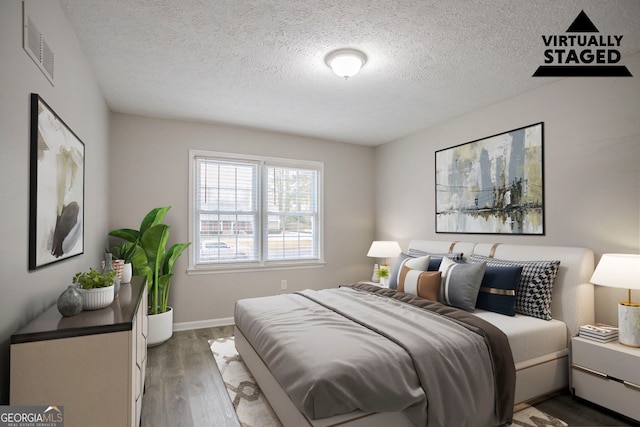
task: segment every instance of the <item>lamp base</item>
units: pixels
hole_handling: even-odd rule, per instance
[[[619,343],[631,347],[640,347],[640,304],[633,302],[620,302],[618,308]]]

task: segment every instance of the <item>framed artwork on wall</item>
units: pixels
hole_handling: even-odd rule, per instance
[[[65,123],[46,103],[38,94],[31,94],[30,155],[29,271],[84,253],[84,171],[85,145]]]
[[[436,233],[508,234],[513,235],[544,235],[543,122],[541,122],[437,151],[435,158]]]

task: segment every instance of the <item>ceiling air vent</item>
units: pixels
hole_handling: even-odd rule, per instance
[[[28,2],[24,0],[23,17],[23,46],[28,55],[30,56],[52,85],[54,78],[54,53],[28,14]]]

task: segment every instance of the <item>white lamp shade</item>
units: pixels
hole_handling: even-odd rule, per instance
[[[343,49],[330,53],[326,58],[326,64],[333,70],[335,74],[346,79],[355,75],[359,72],[361,68],[366,62],[366,56],[361,52],[355,50]]]
[[[401,249],[399,243],[396,241],[374,241],[371,246],[367,254],[368,257],[383,258],[390,258],[395,257],[401,253]]]
[[[591,278],[593,284],[611,287],[630,289],[640,289],[640,255],[628,254],[603,254],[603,255],[594,272]]]
[[[631,302],[631,289],[640,289],[640,255],[626,254],[603,254],[591,278],[591,282],[597,285],[628,289],[629,301],[618,303],[618,322],[619,334],[618,339],[621,344],[634,347],[640,347],[640,304]]]

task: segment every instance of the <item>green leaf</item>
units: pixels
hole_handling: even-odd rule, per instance
[[[78,283],[82,288],[87,290],[96,288],[107,287],[113,285],[116,273],[115,270],[109,270],[103,274],[91,267],[89,272],[80,272],[76,273],[72,281],[74,283]]]
[[[111,236],[117,237],[121,238],[130,242],[135,242],[138,240],[139,236],[139,231],[131,229],[126,228],[122,228],[124,229],[113,230],[108,233]]]
[[[169,296],[169,291],[171,283],[172,274],[164,274],[160,276],[158,281],[159,283],[158,289],[159,287],[160,300],[158,308],[159,312],[163,313],[167,311],[168,302]]]
[[[149,266],[152,270],[153,274],[150,297],[152,310],[156,310],[159,302],[159,277],[162,273],[161,272],[162,263],[164,258],[166,245],[169,237],[169,226],[165,224],[156,224],[148,228],[142,235],[140,242],[145,251]]]
[[[141,245],[144,249],[149,263],[151,265],[157,265],[159,270],[161,266],[164,258],[166,245],[169,237],[169,226],[165,224],[156,224],[147,229],[143,234],[141,238]]]
[[[188,243],[178,243],[171,246],[167,252],[165,258],[163,265],[163,274],[173,274],[173,267],[176,261],[179,257],[187,248],[191,243],[187,242]]]
[[[154,225],[160,224],[163,222],[164,218],[171,207],[172,206],[166,206],[168,207],[155,208],[150,211],[145,217],[142,222],[140,226],[140,233],[143,234],[147,231],[147,229]]]

